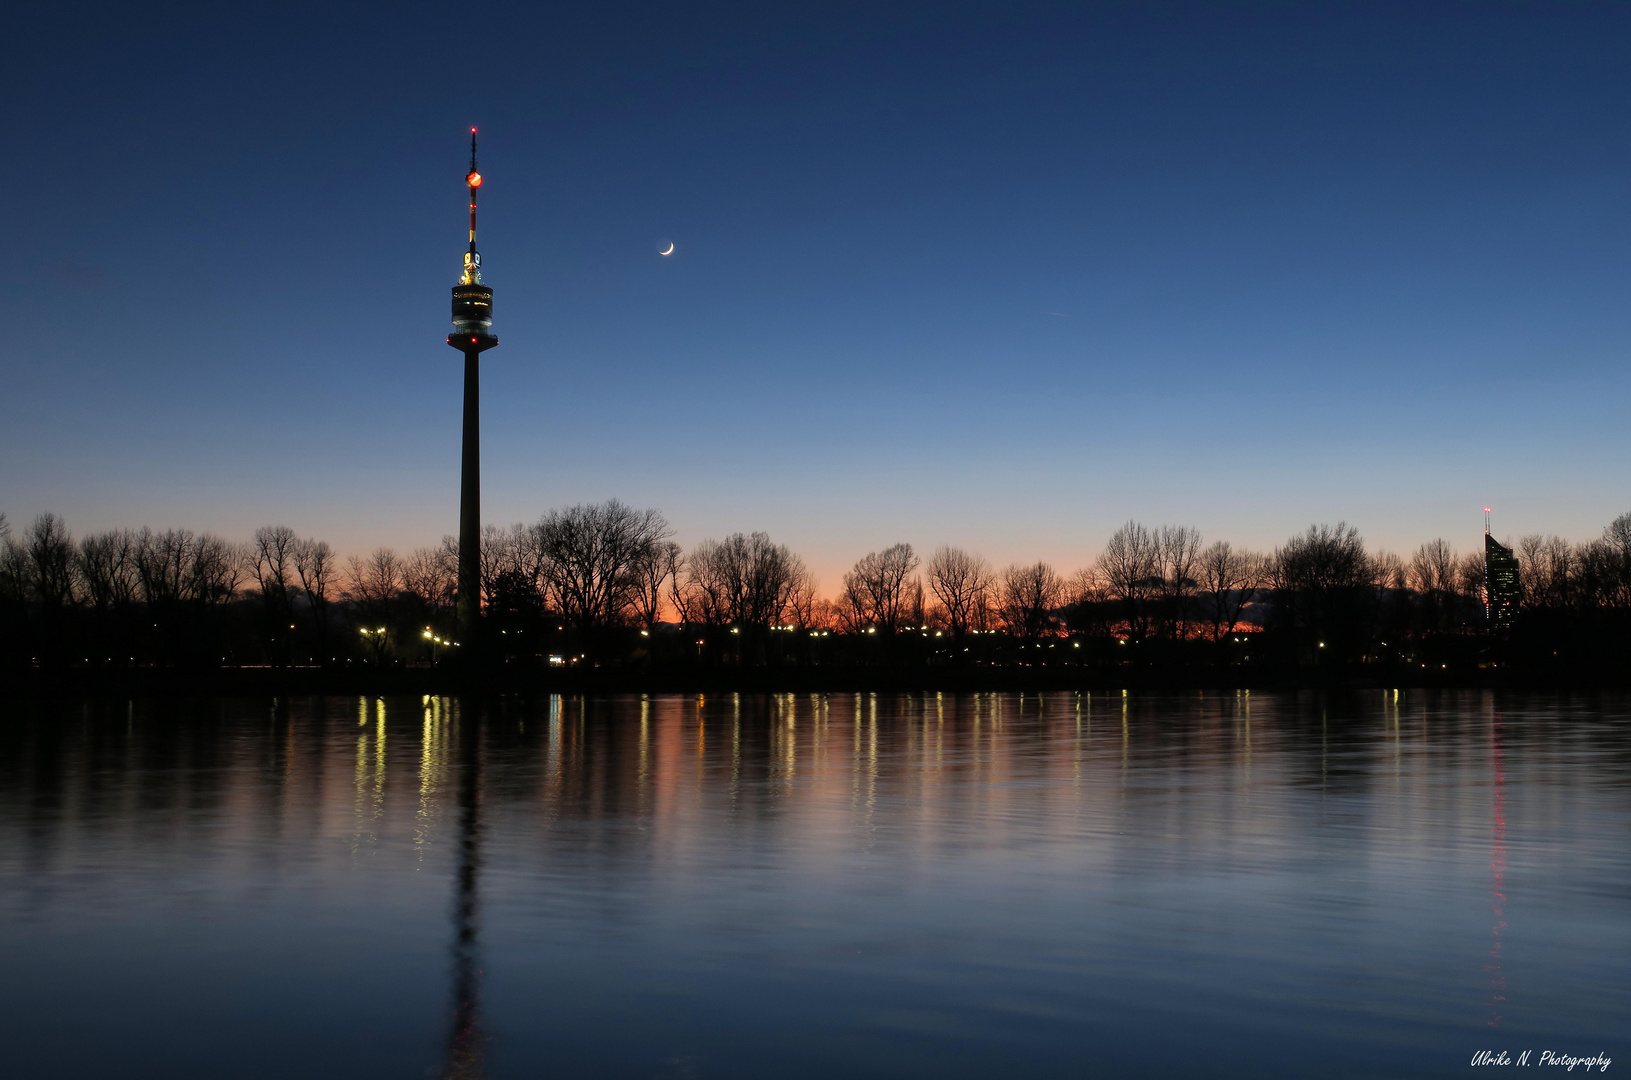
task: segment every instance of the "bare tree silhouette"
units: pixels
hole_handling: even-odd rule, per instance
[[[35,598],[45,609],[56,609],[74,602],[74,579],[75,547],[62,519],[50,512],[38,516],[24,534]]]
[[[633,604],[638,620],[649,631],[659,623],[666,583],[684,564],[683,548],[672,540],[661,540],[650,545],[638,555],[634,571]]]
[[[703,540],[685,561],[685,587],[687,609],[698,623],[711,627],[735,626],[737,652],[745,659],[762,660],[767,654],[770,628],[781,624],[792,606],[811,580],[803,561],[786,546],[774,543],[765,532],[734,534],[721,541]]]
[[[1198,558],[1199,590],[1212,626],[1212,641],[1220,641],[1235,631],[1245,608],[1256,599],[1265,585],[1266,575],[1265,561],[1261,555],[1246,551],[1236,551],[1228,541],[1217,541],[1203,551]]]
[[[843,605],[849,620],[856,623],[861,630],[869,626],[884,634],[894,634],[903,624],[908,596],[908,581],[920,562],[909,543],[899,543],[883,550],[865,555],[844,577]]]
[[[1369,624],[1363,608],[1372,598],[1373,569],[1357,529],[1341,521],[1335,526],[1315,525],[1276,550],[1272,564],[1275,616],[1281,629],[1288,634],[1303,658],[1328,662],[1350,658]]]
[[[253,536],[254,573],[259,586],[263,608],[263,627],[269,655],[279,662],[289,662],[292,648],[293,615],[291,591],[294,576],[298,540],[293,530],[286,525],[258,527]]]
[[[137,536],[128,530],[118,529],[84,537],[79,544],[78,571],[88,600],[98,612],[127,608],[136,601],[140,588],[140,580],[136,568]]]
[[[1140,641],[1150,635],[1151,600],[1160,592],[1160,577],[1156,542],[1145,525],[1129,520],[1112,535],[1098,561],[1098,573],[1108,599],[1118,608],[1130,638]]]
[[[1199,531],[1191,527],[1163,525],[1152,534],[1155,554],[1155,576],[1160,596],[1159,607],[1163,634],[1169,639],[1181,640],[1187,636],[1189,610],[1197,587],[1196,575],[1201,541]]]
[[[618,624],[633,603],[640,567],[655,545],[668,538],[671,531],[665,519],[654,508],[638,512],[614,499],[602,504],[585,504],[550,512],[538,523],[538,538],[552,592],[562,614],[578,629],[586,648],[595,630]]]
[[[978,627],[989,602],[992,579],[991,567],[983,558],[959,548],[942,546],[934,552],[925,567],[930,589],[944,611],[947,625],[956,643],[961,645],[969,630]]]
[[[1029,565],[1011,565],[1003,571],[998,584],[999,613],[1007,632],[1027,643],[1034,643],[1053,628],[1053,610],[1063,602],[1064,582],[1048,563],[1040,562]]]
[[[336,565],[335,557],[327,542],[312,539],[297,541],[294,552],[295,569],[311,614],[316,654],[321,662],[330,657],[329,616]]]
[[[383,662],[398,628],[394,625],[395,603],[402,590],[402,563],[392,548],[379,547],[366,560],[353,556],[348,561],[349,571],[343,595],[352,605],[358,631],[365,649],[378,662]]]

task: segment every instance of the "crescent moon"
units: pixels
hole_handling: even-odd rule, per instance
[[[675,249],[673,242],[670,242],[668,246],[667,250],[658,252],[660,255],[665,256],[671,255]]]

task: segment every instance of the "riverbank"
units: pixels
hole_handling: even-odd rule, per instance
[[[1469,669],[1268,667],[976,667],[972,668],[833,666],[766,668],[633,667],[550,670],[498,667],[483,671],[423,667],[379,668],[357,666],[340,668],[89,669],[33,670],[0,674],[0,689],[13,694],[79,694],[97,696],[161,696],[184,695],[274,696],[330,694],[560,693],[565,694],[646,693],[986,692],[1152,690],[1459,688],[1569,689],[1631,686],[1631,671],[1566,667],[1544,669],[1480,668]]]

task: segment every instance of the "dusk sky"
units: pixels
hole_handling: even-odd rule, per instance
[[[829,594],[856,557],[894,542],[963,544],[997,563],[1042,558],[1074,570],[1128,517],[1268,549],[1315,521],[1352,521],[1372,545],[1406,553],[1436,535],[1473,549],[1489,504],[1502,537],[1547,530],[1583,540],[1631,506],[1631,63],[1631,8],[1622,4],[1357,5],[571,5],[31,7],[16,13],[2,90],[6,340],[0,348],[0,508],[16,526],[51,509],[77,533],[115,526],[191,527],[245,540],[257,524],[282,523],[353,553],[384,543],[406,550],[457,531],[460,356],[443,343],[463,246],[467,129],[481,127],[481,246],[501,347],[483,358],[485,520],[533,521],[547,508],[613,497],[664,511],[682,542],[761,528],[805,556]]]

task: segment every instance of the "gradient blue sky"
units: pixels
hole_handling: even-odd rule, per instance
[[[186,526],[240,536],[275,521],[349,549],[427,544],[456,528],[460,358],[442,342],[462,245],[465,129],[482,127],[482,246],[502,347],[484,359],[486,520],[532,520],[547,507],[610,497],[663,509],[684,541],[761,528],[803,553],[827,587],[860,554],[898,540],[969,545],[992,559],[1084,564],[1123,519],[1178,523],[1266,549],[1314,521],[1354,521],[1373,545],[1404,551],[1439,534],[1472,548],[1489,502],[1502,535],[1548,530],[1585,538],[1631,505],[1627,346],[1631,343],[1631,8],[1621,4],[875,5],[601,5],[31,7],[16,23],[2,83],[6,340],[0,346],[0,507],[16,524],[53,509],[77,532],[116,525]]]

